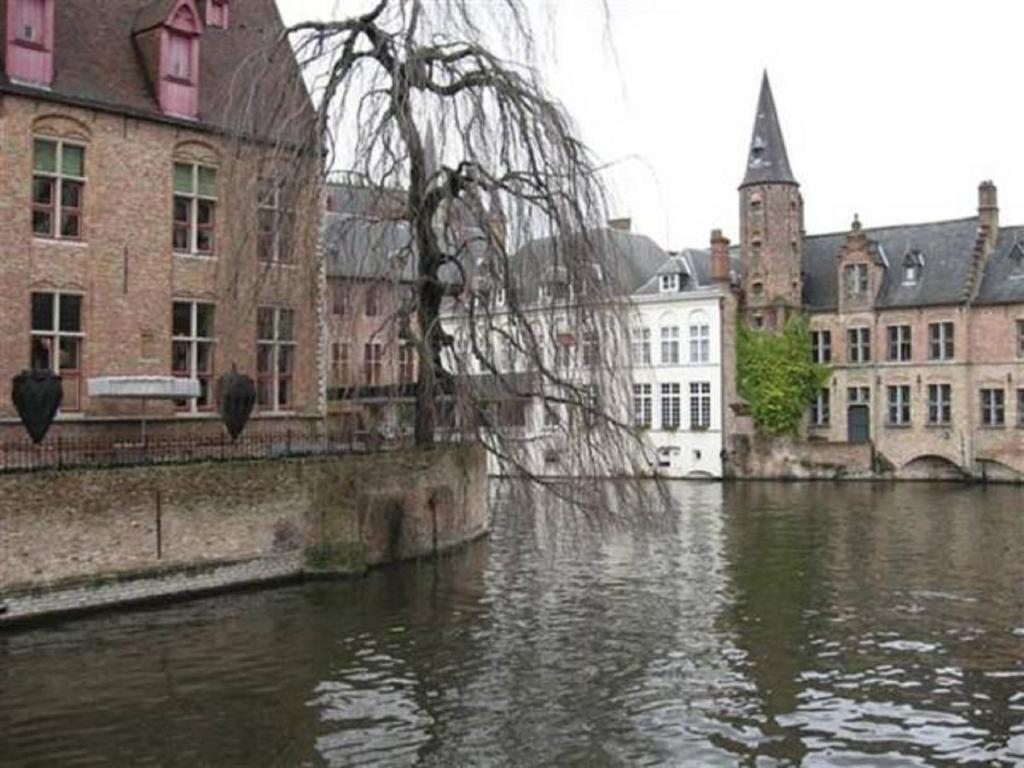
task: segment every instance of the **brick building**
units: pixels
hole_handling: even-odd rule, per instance
[[[56,428],[58,433],[137,428],[140,405],[135,401],[90,397],[90,380],[115,376],[172,376],[199,380],[200,396],[193,400],[149,402],[147,413],[154,431],[218,430],[212,392],[217,377],[235,367],[259,381],[258,413],[263,425],[296,423],[321,413],[318,309],[323,286],[315,255],[319,208],[318,161],[311,139],[312,109],[291,51],[273,46],[284,28],[273,0],[104,0],[101,11],[93,0],[0,0],[0,38],[4,39],[0,103],[0,383],[27,367],[52,368],[64,378],[65,399]],[[0,439],[21,431],[7,397],[0,401]]]
[[[1000,226],[996,188],[989,180],[980,184],[976,214],[962,219],[910,225],[864,227],[855,216],[849,232],[815,235],[804,233],[803,200],[789,162],[767,74],[762,83],[745,175],[740,190],[741,313],[755,327],[779,327],[792,312],[806,312],[811,326],[815,359],[833,369],[829,386],[821,391],[808,420],[807,435],[812,441],[869,442],[900,477],[969,476],[1016,478],[1024,477],[1024,226]]]

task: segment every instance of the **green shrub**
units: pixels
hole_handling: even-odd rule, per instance
[[[812,362],[811,338],[807,322],[801,318],[791,318],[781,332],[751,329],[740,321],[738,327],[737,362],[737,392],[749,403],[755,424],[759,431],[771,436],[796,435],[804,416],[820,389],[827,385],[830,374],[829,368]]]

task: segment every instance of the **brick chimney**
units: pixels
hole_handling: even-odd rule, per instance
[[[608,220],[608,227],[612,229],[627,232],[631,232],[631,218],[617,218]]]
[[[729,249],[730,241],[725,237],[720,229],[716,229],[711,232],[711,247],[710,268],[712,281],[716,283],[726,283],[730,282],[731,265],[729,257]]]
[[[986,227],[986,250],[990,253],[994,250],[998,236],[999,220],[997,194],[997,188],[991,180],[985,180],[978,187],[978,211],[979,225]]]

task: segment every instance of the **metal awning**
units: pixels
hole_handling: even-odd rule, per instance
[[[194,379],[165,376],[117,376],[90,378],[88,382],[88,392],[90,397],[100,398],[161,399],[181,400],[198,398],[200,394],[200,385],[198,380]]]

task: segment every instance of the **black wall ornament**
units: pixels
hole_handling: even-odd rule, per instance
[[[12,390],[11,397],[21,420],[33,442],[37,444],[42,442],[54,420],[63,398],[62,380],[60,376],[49,370],[24,370],[12,379]]]
[[[238,373],[233,365],[231,372],[221,376],[217,385],[217,402],[222,419],[232,439],[237,439],[243,430],[253,410],[256,400],[256,387],[252,378],[246,375]]]

